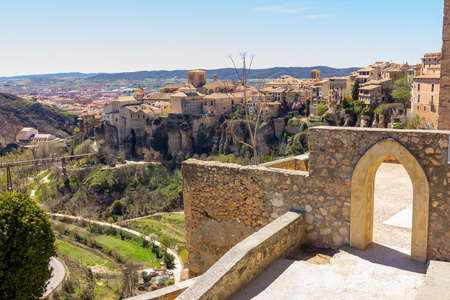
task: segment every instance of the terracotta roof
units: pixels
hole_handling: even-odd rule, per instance
[[[373,90],[378,88],[382,88],[381,87],[380,85],[370,85],[366,86],[360,87],[360,90]]]
[[[155,100],[168,99],[166,100],[170,99],[170,94],[168,93],[154,92],[144,97],[144,99],[153,100],[153,99]]]
[[[440,79],[440,73],[429,73],[415,77],[417,79]]]

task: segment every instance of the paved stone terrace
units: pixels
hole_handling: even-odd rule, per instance
[[[281,258],[269,267],[242,290],[229,299],[242,299],[357,299],[414,299],[425,279],[426,263],[412,261],[409,255],[382,245],[373,243],[365,250],[361,250],[347,246],[342,247],[340,251],[331,258],[330,263],[321,265],[304,261],[295,261]]]
[[[332,257],[329,263],[319,265],[310,261],[318,262],[317,257],[307,261],[296,261],[285,259],[280,259],[268,268],[241,291],[231,299],[380,299],[414,299],[425,280],[426,264],[412,261],[410,258],[411,230],[410,226],[412,214],[404,211],[412,202],[412,186],[410,178],[401,164],[383,163],[377,171],[375,182],[374,242],[365,250],[360,250],[350,247],[344,247]],[[397,216],[399,226],[386,225],[387,220]]]

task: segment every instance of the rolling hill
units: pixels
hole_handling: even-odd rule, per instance
[[[29,101],[10,94],[0,93],[0,142],[2,143],[15,141],[15,137],[23,127],[31,127],[35,128],[41,133],[49,133],[61,138],[70,136],[73,132],[77,124],[77,120],[78,116],[55,108],[49,107],[33,101]]]
[[[249,79],[256,79],[265,74],[267,78],[277,78],[283,75],[289,75],[298,78],[310,78],[312,69],[320,69],[322,78],[347,76],[352,72],[361,69],[356,67],[348,68],[334,68],[323,66],[315,66],[313,67],[279,67],[264,69],[255,69],[250,71],[249,75]],[[187,78],[187,72],[190,70],[180,70],[166,71],[163,70],[159,71],[143,71],[135,72],[113,73],[109,74],[103,73],[86,78],[86,80],[97,81],[131,80],[160,79]],[[220,69],[214,69],[206,70],[209,78],[216,74],[220,80],[235,80],[237,79],[235,71],[233,68],[224,68]]]

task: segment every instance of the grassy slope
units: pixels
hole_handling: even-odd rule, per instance
[[[125,259],[129,257],[133,259],[138,263],[145,263],[145,267],[152,267],[159,266],[160,259],[156,259],[156,255],[150,249],[141,247],[138,242],[134,243],[126,240],[121,240],[119,236],[104,235],[92,234],[85,229],[72,224],[67,227],[71,230],[76,229],[80,235],[85,236],[92,236],[96,243],[102,247],[111,250],[117,254],[123,259]],[[80,256],[83,256],[83,260],[91,261],[94,259],[89,257],[86,252],[81,251]],[[93,251],[86,250],[84,251],[91,252]]]
[[[66,240],[62,239],[58,237],[57,240],[57,244],[58,252],[66,254],[68,258],[73,262],[80,263],[80,265],[82,261],[82,266],[91,266],[98,265],[107,266],[111,271],[114,265],[111,260],[105,258],[93,252],[93,250],[89,249],[82,248]]]
[[[22,99],[13,95],[0,92],[0,116],[3,121],[18,125],[25,127],[32,127],[38,129],[39,133],[49,133],[59,137],[66,137],[72,134],[74,129],[75,129],[78,116],[55,108],[42,105],[39,103]]]
[[[148,235],[153,234],[157,235],[159,239],[166,236],[170,239],[173,244],[184,243],[186,242],[186,236],[184,215],[180,214],[167,214],[163,216],[160,215],[148,218],[130,221],[126,223],[130,226],[129,227],[143,234]]]

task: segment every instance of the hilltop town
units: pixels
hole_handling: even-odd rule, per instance
[[[87,112],[80,115],[79,122],[80,134],[86,138],[90,136],[103,141],[117,155],[123,152],[126,156],[137,157],[137,149],[148,149],[152,157],[175,156],[182,152],[185,158],[195,153],[211,152],[213,147],[221,153],[239,152],[240,148],[233,143],[227,120],[242,120],[246,112],[252,115],[261,114],[260,148],[263,156],[271,155],[282,156],[289,143],[286,139],[280,153],[274,153],[269,142],[283,139],[283,132],[293,136],[302,132],[309,127],[322,124],[334,126],[389,128],[416,128],[435,129],[437,125],[441,53],[430,53],[421,58],[422,63],[413,66],[388,62],[378,62],[353,72],[344,77],[321,78],[321,72],[317,69],[312,70],[310,78],[297,79],[287,75],[260,83],[255,82],[221,81],[215,74],[209,81],[207,72],[199,70],[189,71],[185,82],[165,85],[157,91],[148,93],[140,86],[134,89],[134,93],[127,96],[115,96],[100,112]],[[168,135],[164,145],[156,149],[150,145],[151,141]],[[242,140],[247,140],[249,135],[245,128],[240,132]],[[307,141],[303,140],[302,147],[307,149]]]

